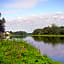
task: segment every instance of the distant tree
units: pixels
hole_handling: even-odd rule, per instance
[[[37,29],[35,30],[34,30],[33,34],[38,35],[36,34],[40,35],[42,31],[41,30],[43,29]]]
[[[64,27],[59,27],[54,24],[50,25],[52,26],[45,27],[42,29],[35,29],[33,32],[34,36],[36,33],[36,35],[40,35],[44,34],[53,35],[51,34],[55,35],[53,34],[57,35],[60,34],[64,34]]]
[[[5,23],[5,18],[2,18],[2,23]]]
[[[52,24],[52,27],[57,27],[56,24]]]
[[[14,32],[10,31],[10,35],[11,34]]]
[[[62,28],[64,29],[64,26],[59,27]]]
[[[27,32],[23,31],[15,31],[17,32],[12,32],[13,35],[27,35]]]
[[[60,34],[63,35],[64,35],[64,30],[60,30]]]

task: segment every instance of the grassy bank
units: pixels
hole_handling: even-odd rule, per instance
[[[33,36],[38,36],[49,37],[64,37],[64,35],[30,35]]]
[[[40,55],[40,53],[37,49],[33,47],[29,44],[28,44],[24,41],[20,40],[19,42],[19,40],[17,41],[13,40],[15,41],[5,40],[1,40],[0,43],[0,64],[63,64],[55,61],[52,61],[51,59],[46,56],[44,56]]]

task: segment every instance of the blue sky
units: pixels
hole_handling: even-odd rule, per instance
[[[29,16],[34,15],[45,14],[50,13],[63,12],[64,10],[63,5],[64,7],[64,0],[0,0],[0,11],[1,11],[3,16],[7,18],[14,18],[22,16]]]

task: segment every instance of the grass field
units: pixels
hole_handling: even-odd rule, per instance
[[[33,47],[29,44],[28,44],[24,41],[20,40],[16,41],[16,40],[11,41],[9,40],[1,40],[0,43],[0,64],[62,64],[64,63],[60,63],[52,60],[46,56],[42,56],[40,53],[40,51]]]
[[[33,36],[38,36],[49,37],[64,37],[64,35],[30,35]]]

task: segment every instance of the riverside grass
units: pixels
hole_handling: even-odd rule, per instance
[[[64,64],[56,61],[54,61],[52,60],[46,56],[42,56],[38,50],[29,44],[28,45],[25,41],[21,40],[12,40],[14,41],[8,40],[0,40],[0,64]]]
[[[64,35],[30,35],[33,36],[37,36],[48,37],[64,37]]]

